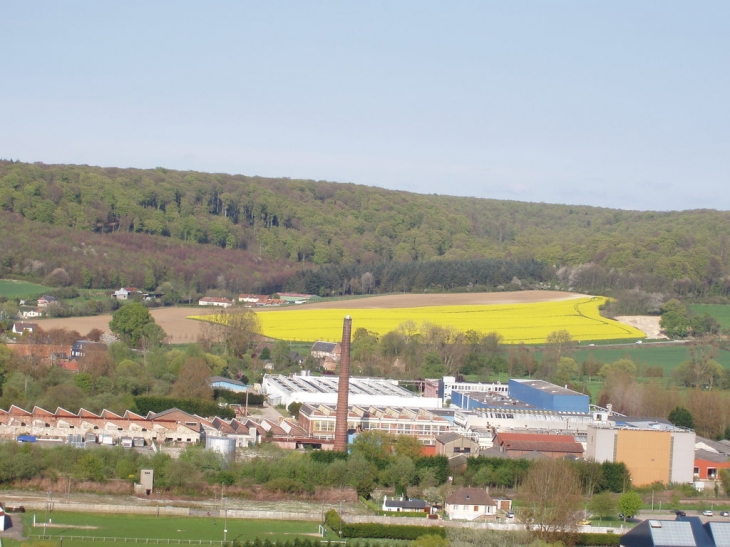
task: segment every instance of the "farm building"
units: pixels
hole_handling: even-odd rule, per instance
[[[233,306],[234,302],[226,298],[218,297],[203,297],[198,301],[199,306],[210,306],[227,308]]]
[[[307,403],[314,405],[321,404],[336,405],[339,378],[332,376],[324,376],[318,377],[306,375],[300,376],[288,376],[268,374],[263,377],[262,390],[267,397],[269,403],[273,406],[280,404],[288,407],[292,402]],[[408,407],[415,407],[433,409],[440,408],[442,401],[438,398],[432,398],[420,397],[416,394],[398,385],[397,381],[379,378],[351,377],[349,381],[349,404],[354,405]]]

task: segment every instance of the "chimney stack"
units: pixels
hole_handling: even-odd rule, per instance
[[[339,376],[337,406],[336,407],[336,418],[334,448],[335,451],[345,451],[347,447],[348,417],[349,373],[350,361],[350,346],[352,323],[351,317],[349,315],[345,317],[343,325],[343,334],[341,346],[340,372]]]

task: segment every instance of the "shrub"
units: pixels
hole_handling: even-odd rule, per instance
[[[425,535],[439,536],[445,538],[446,534],[444,528],[436,526],[394,525],[387,525],[372,523],[363,523],[359,524],[348,524],[342,527],[342,536],[348,538],[365,538],[382,539],[407,540],[411,541]]]

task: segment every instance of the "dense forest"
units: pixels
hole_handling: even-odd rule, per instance
[[[0,228],[6,236],[0,254],[0,274],[43,278],[58,268],[61,282],[87,288],[112,288],[126,283],[151,290],[164,282],[177,282],[179,292],[218,290],[243,291],[304,290],[324,295],[409,290],[493,289],[506,284],[556,286],[597,292],[633,288],[670,293],[683,297],[726,297],[730,291],[728,252],[730,244],[730,212],[707,210],[675,212],[645,212],[417,194],[342,183],[175,171],[163,169],[146,170],[35,164],[0,161]]]

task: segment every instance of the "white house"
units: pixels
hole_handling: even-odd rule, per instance
[[[451,520],[473,520],[487,516],[495,517],[498,509],[497,502],[491,498],[485,489],[468,487],[466,488],[460,488],[450,495],[445,501],[445,511]]]
[[[131,299],[134,294],[141,294],[142,292],[141,290],[134,288],[127,288],[123,287],[113,293],[111,296],[119,300],[126,300]]]

